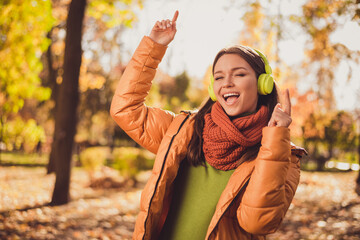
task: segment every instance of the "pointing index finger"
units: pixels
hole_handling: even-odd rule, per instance
[[[284,112],[291,116],[291,104],[289,90],[287,89],[283,92],[282,97],[283,102],[282,104]]]
[[[176,22],[179,14],[179,12],[177,9],[173,17],[172,22]]]

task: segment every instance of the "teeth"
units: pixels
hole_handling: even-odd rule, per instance
[[[226,98],[232,96],[239,96],[239,94],[235,93],[226,93],[228,94],[224,94],[223,97]]]

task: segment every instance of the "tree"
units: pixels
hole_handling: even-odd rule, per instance
[[[336,106],[333,91],[334,82],[336,69],[344,59],[349,63],[354,60],[357,64],[360,53],[357,51],[351,51],[344,45],[340,43],[333,43],[330,38],[331,34],[344,25],[348,20],[356,20],[355,10],[356,6],[354,1],[318,0],[309,0],[302,6],[302,16],[291,16],[295,22],[298,22],[309,38],[306,53],[307,57],[303,65],[311,72],[315,73],[317,84],[315,88],[321,103],[321,107],[323,111],[334,110]]]
[[[357,107],[356,112],[358,127],[358,139],[357,143],[358,145],[357,149],[359,165],[360,165],[360,126],[360,108],[358,108]],[[356,0],[355,11],[353,18],[355,20],[360,24],[360,8],[358,7],[356,7],[360,4],[360,0]],[[360,172],[359,170],[358,176],[356,180],[356,186],[355,191],[360,197]],[[359,90],[357,97],[359,100],[360,98],[360,92]]]
[[[55,115],[57,111],[57,106],[56,101],[58,96],[59,88],[63,71],[63,66],[62,66],[64,57],[63,55],[64,49],[64,45],[63,38],[59,36],[59,31],[65,31],[66,19],[66,14],[64,14],[69,5],[68,3],[61,0],[52,0],[53,15],[55,16],[55,23],[53,27],[46,36],[52,41],[48,48],[45,57],[45,61],[47,66],[45,75],[43,78],[43,84],[51,88],[52,90],[51,99],[55,104],[52,110],[49,111],[48,116],[49,118],[56,119]],[[55,131],[52,135],[51,151],[49,157],[49,161],[47,167],[47,175],[55,171],[55,135]]]
[[[55,164],[56,180],[52,198],[51,205],[61,205],[69,202],[70,198],[69,194],[72,152],[75,132],[76,132],[77,108],[79,97],[78,88],[82,51],[81,45],[83,22],[86,4],[86,0],[73,0],[70,4],[66,27],[67,31],[66,30],[64,65],[64,71],[62,84],[61,84],[57,101],[57,110],[59,114],[56,114],[55,127],[55,132],[56,136],[55,143]]]
[[[278,42],[276,40],[275,42],[276,32],[280,30],[276,26],[272,16],[267,15],[261,3],[259,0],[255,0],[248,3],[245,7],[246,11],[242,17],[245,25],[244,29],[239,36],[239,43],[243,45],[247,45],[259,50],[263,52],[267,57],[269,61],[277,58],[274,54],[274,44]]]
[[[356,108],[358,109],[355,109],[355,113],[357,125],[357,132],[358,136],[357,143],[357,148],[358,162],[360,166],[360,108]],[[359,172],[356,180],[356,184],[355,191],[360,197],[360,170]],[[359,90],[357,95],[357,99],[360,100],[360,90]]]
[[[360,197],[360,172],[359,170],[358,176],[356,180],[356,184],[355,191]],[[360,164],[360,134],[358,131],[358,139],[357,144],[358,144],[357,148],[358,158],[359,166]],[[358,124],[358,128],[360,128],[360,120],[359,113],[357,120]]]
[[[121,77],[123,65],[119,62],[119,54],[121,46],[119,41],[123,30],[131,25],[136,19],[133,8],[138,6],[142,8],[142,2],[139,0],[113,0],[109,1],[99,0],[89,0],[84,18],[84,33],[82,39],[83,46],[82,47],[84,52],[80,69],[79,84],[80,95],[78,111],[78,128],[75,136],[76,154],[80,151],[82,147],[90,145],[104,144],[108,144],[112,145],[112,138],[115,128],[114,122],[108,118],[108,111],[115,88],[115,83]],[[63,66],[63,54],[65,45],[63,37],[64,29],[66,18],[63,13],[68,6],[68,1],[59,0],[54,2],[54,15],[56,18],[56,24],[51,34],[52,43],[52,47],[49,51],[48,57],[52,58],[49,62],[48,66],[51,66],[50,62],[51,60],[54,69],[49,68],[47,76],[50,80],[51,71],[56,72],[55,84],[50,84],[55,81],[48,81],[53,90],[53,94],[52,98],[55,99],[56,91],[62,80],[64,71]],[[52,172],[53,158],[55,150],[55,145],[53,144],[50,155],[48,167],[48,173]],[[110,59],[111,63],[105,66],[109,70],[104,68],[104,64],[100,62],[105,58]],[[49,117],[54,118],[57,106],[55,105],[54,109]],[[54,133],[53,139],[57,138]]]
[[[339,152],[356,152],[356,136],[354,120],[350,113],[343,111],[339,111],[334,113],[329,112],[325,113],[313,113],[305,120],[303,128],[304,136],[304,145],[317,162],[317,171],[323,171],[325,166],[326,161],[327,161],[334,157],[340,157]]]
[[[49,99],[51,92],[50,88],[42,87],[39,75],[42,69],[41,55],[47,48],[50,42],[46,37],[53,24],[54,20],[51,14],[51,0],[37,1],[25,1],[15,0],[13,1],[0,1],[0,59],[1,63],[0,76],[0,142],[4,142],[9,150],[21,148],[29,139],[25,137],[25,131],[29,131],[31,127],[36,133],[40,128],[32,118],[24,118],[20,116],[16,116],[23,107],[26,100],[43,101]],[[12,131],[15,127],[24,129],[20,131]],[[35,140],[33,141],[40,141],[40,139]],[[24,126],[28,127],[26,130]]]
[[[190,85],[191,80],[190,79],[186,72],[184,72],[174,77],[171,77],[165,74],[161,78],[159,85],[158,94],[160,94],[160,99],[157,101],[162,101],[164,106],[161,106],[166,109],[174,112],[178,112],[184,109],[189,109],[190,105],[191,105],[189,99],[187,95],[187,91]],[[155,96],[157,89],[156,83],[151,92],[151,96]]]
[[[333,90],[335,72],[341,61],[346,60],[350,69],[348,78],[351,78],[351,70],[350,63],[353,62],[358,66],[360,53],[359,51],[352,51],[342,44],[338,43],[332,43],[330,40],[330,35],[338,29],[342,27],[345,22],[350,20],[359,23],[360,15],[360,10],[358,6],[360,0],[340,1],[331,0],[333,1],[318,0],[316,1],[308,1],[303,7],[303,13],[305,17],[303,20],[299,21],[304,29],[310,37],[311,41],[307,53],[309,61],[304,64],[314,69],[316,70],[318,88],[317,92],[320,99],[323,103],[323,109],[327,110],[332,109],[335,107],[334,101]],[[360,196],[360,172],[356,181],[357,185],[356,191]],[[358,147],[359,162],[360,164],[360,147]]]
[[[103,101],[100,95],[104,92],[108,93],[112,88],[107,86],[107,91],[98,91],[107,83],[106,79],[107,75],[102,71],[99,63],[90,61],[82,61],[82,47],[81,43],[84,39],[82,37],[83,22],[91,22],[84,27],[93,28],[89,31],[99,30],[103,34],[107,27],[121,28],[121,26],[131,26],[131,22],[136,18],[130,7],[134,1],[141,6],[141,1],[123,0],[117,1],[89,0],[88,13],[85,14],[86,1],[82,1],[78,2],[74,0],[70,4],[66,27],[65,50],[63,69],[57,78],[57,82],[61,82],[56,103],[55,126],[53,155],[55,163],[56,180],[51,204],[56,205],[67,203],[70,199],[69,192],[71,163],[72,151],[74,147],[74,137],[76,133],[76,126],[79,118],[77,107],[80,98],[79,91],[84,92],[90,89],[90,94],[85,94],[90,96],[94,105],[90,105],[91,114],[90,119],[104,119],[104,116],[108,116],[109,100]],[[99,20],[98,26],[91,26],[92,20]],[[99,41],[101,34],[93,38]],[[87,69],[96,69],[93,71],[87,71]],[[86,14],[90,16],[87,20]]]

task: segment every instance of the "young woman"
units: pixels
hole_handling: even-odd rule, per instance
[[[157,154],[151,176],[142,193],[139,213],[134,230],[133,239],[260,239],[265,239],[265,235],[276,231],[285,215],[297,188],[300,174],[299,161],[304,151],[291,145],[289,131],[291,107],[288,90],[284,95],[282,105],[278,104],[278,95],[271,76],[271,69],[265,57],[259,52],[247,47],[237,46],[221,50],[215,58],[213,65],[213,79],[210,84],[209,93],[210,97],[197,113],[183,112],[177,115],[171,112],[146,106],[144,100],[148,93],[158,65],[165,53],[167,46],[175,36],[178,10],[172,20],[164,20],[155,24],[149,36],[145,36],[136,50],[121,79],[114,95],[111,108],[111,115],[120,127],[131,137],[145,148]]]

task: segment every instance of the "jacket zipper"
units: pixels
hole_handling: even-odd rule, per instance
[[[235,196],[234,199],[232,201],[225,210],[219,219],[219,220],[213,229],[214,230],[218,225],[222,217],[223,217],[227,210],[229,208],[236,198]],[[245,183],[241,188],[237,194],[237,195],[241,193],[247,186],[250,180],[250,179],[251,178],[247,179]],[[209,235],[208,239],[210,239],[210,237],[213,233],[213,230]]]
[[[172,137],[170,142],[166,153],[164,159],[160,173],[158,178],[156,182],[155,188],[152,196],[150,200],[149,206],[149,210],[144,223],[144,234],[142,238],[143,240],[145,239],[146,231],[146,223],[148,219],[149,213],[151,208],[151,204],[154,196],[156,192],[159,181],[163,172],[163,171],[168,154],[173,142],[174,138],[177,136],[187,119],[188,119],[190,115],[189,113],[180,125],[178,130]]]

